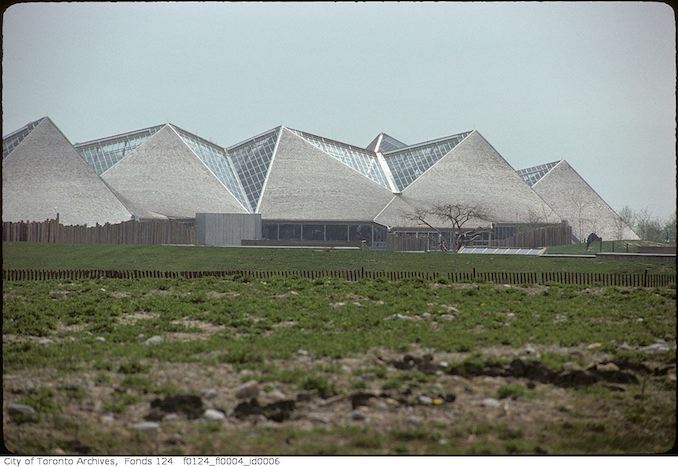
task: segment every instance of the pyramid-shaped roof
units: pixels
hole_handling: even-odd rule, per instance
[[[532,186],[533,190],[550,205],[557,214],[571,225],[573,229],[573,233],[580,241],[584,241],[590,233],[594,233],[606,240],[624,239],[629,240],[638,240],[638,236],[602,198],[574,169],[567,161],[563,160],[556,164]]]
[[[43,117],[39,119],[29,123],[23,127],[3,137],[3,159],[8,156],[39,123],[47,117]]]
[[[393,196],[391,191],[366,176],[357,175],[356,170],[343,161],[336,155],[329,154],[330,148],[325,151],[309,140],[307,134],[301,136],[298,131],[283,128],[278,143],[263,190],[259,211],[264,219],[360,221],[371,222]]]
[[[99,175],[104,172],[134,150],[147,139],[160,129],[164,125],[157,125],[155,126],[146,128],[108,137],[75,144],[74,146],[80,154],[95,171]]]
[[[46,219],[53,219],[59,214],[61,223],[68,225],[76,224],[117,223],[131,219],[131,214],[82,158],[67,139],[49,118],[45,117],[9,135],[7,142],[8,153],[3,159],[3,211],[2,216],[4,221],[42,221]],[[22,139],[18,143],[14,143],[18,138]]]
[[[175,125],[169,125],[191,149],[192,151],[219,180],[240,203],[250,211],[253,210],[247,197],[245,190],[235,169],[233,161],[228,156],[226,150],[221,147],[194,134],[180,128]]]
[[[403,148],[408,145],[394,138],[387,134],[382,132],[377,135],[367,147],[368,150],[375,152],[385,152]]]
[[[479,206],[486,210],[492,222],[528,222],[538,215],[543,222],[557,222],[561,220],[544,201],[524,183],[522,179],[504,159],[476,130],[467,134],[461,134],[461,141],[453,145],[451,150],[439,157],[440,150],[427,160],[427,165],[433,159],[438,159],[417,176],[402,189],[401,199],[405,204],[392,204],[380,214],[380,219],[389,219],[390,225],[401,225],[392,220],[400,216],[394,211],[402,211],[405,206],[418,207],[430,207],[437,204],[459,204],[471,206]],[[412,174],[417,165],[416,160],[410,165],[399,168],[389,163],[397,180],[408,180],[404,175]],[[487,225],[487,221],[472,221],[467,226]],[[390,155],[386,154],[387,162]]]
[[[448,153],[467,136],[471,133],[469,132],[462,133],[435,140],[417,144],[401,149],[384,153],[384,157],[389,167],[395,181],[397,188],[402,191],[440,159]]]
[[[103,173],[101,177],[114,189],[131,203],[150,212],[173,218],[192,218],[199,212],[214,212],[245,213],[250,212],[246,198],[242,189],[238,192],[239,182],[227,160],[223,156],[223,149],[174,126],[168,123],[133,151]]]
[[[525,182],[530,186],[532,186],[536,183],[554,167],[561,161],[555,161],[548,163],[539,165],[523,169],[517,170],[517,173],[522,176]]]
[[[297,130],[289,129],[294,133],[301,137],[312,145],[354,170],[361,175],[384,188],[389,189],[389,185],[387,177],[376,155],[372,152],[362,148]]]

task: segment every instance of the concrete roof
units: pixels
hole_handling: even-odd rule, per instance
[[[101,175],[104,180],[130,203],[140,209],[164,216],[176,218],[193,218],[197,212],[232,213],[245,213],[249,212],[242,205],[201,161],[170,125],[166,125],[149,138],[126,157]]]
[[[404,189],[401,194],[400,202],[394,203],[382,212],[378,218],[398,226],[395,219],[403,217],[403,213],[407,208],[430,207],[436,204],[451,204],[476,205],[485,209],[489,214],[492,222],[528,222],[538,217],[543,222],[560,222],[560,218],[522,179],[504,159],[485,139],[479,132],[473,131],[462,141]],[[488,221],[469,221],[468,227],[486,226]],[[435,224],[441,227],[447,227],[445,223]],[[409,222],[407,226],[416,225]]]
[[[583,242],[592,231],[605,240],[623,239],[628,240],[638,240],[638,236],[600,196],[571,166],[567,161],[563,160],[552,168],[531,187],[537,193],[564,219],[572,226],[574,235]]]
[[[330,156],[288,129],[283,127],[277,149],[272,160],[267,179],[264,186],[259,211],[264,219],[363,221],[371,222],[393,196],[391,192]]]
[[[49,118],[43,118],[40,122],[3,161],[2,167],[3,199],[3,221],[42,221],[46,219],[53,219],[59,214],[61,223],[68,225],[116,223],[129,220],[132,215],[121,202],[101,180],[90,166],[85,162],[67,139]]]

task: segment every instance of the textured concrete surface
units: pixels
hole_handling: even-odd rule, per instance
[[[618,239],[635,240],[640,239],[619,216],[564,159],[542,177],[532,188],[564,219],[572,226],[574,235],[584,241],[589,234],[594,232],[605,240],[614,240]]]
[[[378,217],[391,225],[400,226],[403,221],[399,222],[408,206],[415,208],[422,207],[426,208],[438,204],[449,204],[476,205],[485,209],[493,222],[526,222],[539,220],[541,222],[560,222],[560,218],[523,180],[495,149],[478,132],[474,131],[428,170],[404,189],[401,195],[401,202],[393,203]],[[468,227],[487,226],[488,221],[469,221]],[[434,225],[446,227],[445,223],[438,221]],[[414,225],[410,222],[404,225]]]
[[[3,221],[42,221],[55,218],[58,212],[61,222],[66,225],[81,224],[89,225],[121,222],[131,219],[131,214],[120,201],[108,188],[78,153],[67,139],[49,118],[45,118],[3,161],[2,167],[3,209],[2,215]]]
[[[234,214],[212,213],[197,213],[195,222],[196,234],[196,240],[198,244],[224,246],[240,246],[242,240],[260,240],[262,236],[261,214]]]
[[[213,174],[209,170],[174,131],[169,126],[165,126],[142,144],[128,156],[102,174],[102,178],[115,190],[136,207],[168,217],[195,217],[197,212],[229,213],[246,213],[247,211]]]
[[[315,147],[287,129],[283,129],[278,148],[272,162],[268,180],[265,185],[259,211],[264,219],[362,221],[372,221],[393,196],[392,192],[382,187]]]

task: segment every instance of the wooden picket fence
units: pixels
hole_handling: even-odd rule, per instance
[[[533,248],[562,245],[566,245],[572,243],[572,227],[565,222],[559,224],[540,227],[520,232],[510,237],[500,240],[493,240],[491,245],[499,247],[510,247]]]
[[[116,224],[97,224],[93,226],[79,225],[64,225],[60,223],[57,215],[57,219],[51,219],[41,222],[3,222],[2,233],[2,241],[46,242],[51,243],[91,244],[195,244],[196,237],[193,223],[177,220],[159,220],[139,221],[131,220]]]
[[[676,287],[676,273],[650,274],[646,269],[644,273],[621,274],[605,273],[565,272],[475,272],[451,272],[445,273],[417,271],[369,271],[361,270],[341,270],[263,271],[241,270],[213,271],[174,271],[140,270],[115,271],[107,270],[3,270],[3,280],[11,281],[24,280],[79,280],[105,278],[138,279],[152,278],[189,279],[207,277],[249,277],[259,279],[267,279],[275,277],[294,277],[311,279],[326,278],[339,278],[350,281],[357,281],[367,279],[385,279],[395,281],[411,279],[420,279],[428,281],[446,280],[453,283],[474,282],[486,282],[498,284],[546,284],[550,283],[605,286],[644,287]]]

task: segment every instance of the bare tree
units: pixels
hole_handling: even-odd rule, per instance
[[[542,205],[539,210],[531,209],[533,208],[528,209],[527,218],[527,224],[534,228],[539,226],[542,224],[549,224],[549,217],[552,212],[552,210],[547,209],[546,205]]]
[[[471,219],[488,221],[490,217],[486,209],[478,205],[454,204],[437,204],[429,211],[432,215],[440,219],[451,223],[454,230],[451,240],[451,250],[456,253],[462,245],[469,243],[489,230],[486,228],[464,233],[463,228]]]
[[[574,205],[577,224],[577,235],[579,242],[585,241],[584,236],[584,225],[587,220],[589,220],[585,218],[585,213],[589,206],[589,202],[585,198],[582,193],[576,192],[570,196],[570,202]]]
[[[664,225],[663,229],[663,233],[666,242],[674,243],[675,245],[676,239],[676,213],[674,212]]]
[[[442,232],[436,227],[427,220],[429,218],[434,216],[431,210],[420,208],[413,212],[402,216],[406,219],[414,222],[418,225],[423,225],[438,233],[442,250],[447,252],[448,248],[446,243]]]
[[[635,212],[627,205],[618,211],[619,218],[620,217],[626,225],[633,229],[636,223],[637,216]]]
[[[615,216],[614,218],[614,222],[615,240],[623,240],[625,223],[623,218],[619,216]]]

